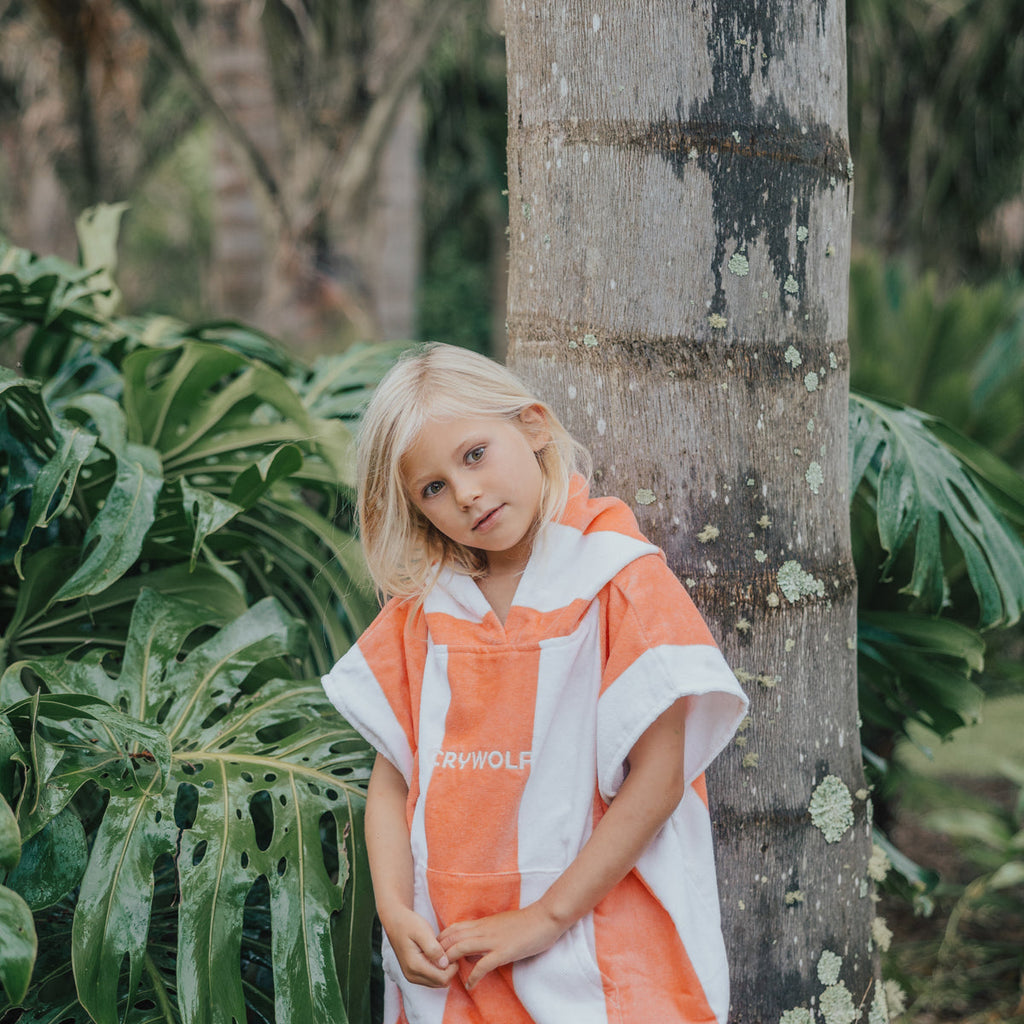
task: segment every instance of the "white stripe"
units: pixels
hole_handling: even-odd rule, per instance
[[[710,816],[698,793],[690,786],[676,811],[638,860],[636,869],[672,918],[711,1009],[720,1024],[725,1024],[729,1005],[729,983],[726,951],[720,925],[720,909],[714,865]]]
[[[403,1008],[409,1024],[442,1024],[448,993],[448,988],[434,989],[412,984],[405,979],[385,933],[382,940],[382,960],[385,972],[383,1021],[387,1024],[397,1024],[399,1010]],[[398,998],[401,992],[401,1004]]]
[[[600,676],[599,610],[596,604],[588,611],[574,635],[543,642],[539,659],[530,774],[520,803],[518,823],[518,864],[521,875],[520,906],[535,902],[576,856],[591,832],[594,789],[596,707]],[[602,978],[597,965],[592,918],[589,914],[541,955],[515,964],[513,972],[515,992],[537,1024],[598,1024],[607,1020]]]
[[[451,700],[451,692],[448,677],[448,654],[446,646],[438,645],[428,638],[419,711],[418,766],[420,789],[412,823],[410,839],[414,861],[423,871],[428,865],[425,826],[425,803],[434,766],[433,752],[443,748],[447,715]],[[425,873],[422,877],[424,893],[426,889]]]
[[[415,868],[413,909],[427,920],[434,932],[438,932],[438,923],[430,901],[425,872],[427,861],[425,822],[425,797],[433,769],[433,757],[428,753],[443,746],[445,721],[451,696],[447,673],[447,649],[428,640],[419,713],[418,773],[420,790],[410,831],[410,842]],[[399,970],[395,979],[402,993],[405,1012],[410,1024],[441,1024],[448,993],[448,988],[434,989],[408,983]]]
[[[573,634],[541,642],[537,673],[530,774],[523,791],[518,814],[518,865],[526,884],[530,871],[562,871],[576,857],[591,828],[594,775],[596,768],[596,735],[597,699],[600,681],[599,609],[596,604],[589,608]],[[523,891],[524,902],[533,902],[540,894]]]
[[[355,644],[321,681],[327,696],[344,718],[357,729],[366,740],[400,770],[407,784],[411,781],[413,757],[406,735],[361,650]]]
[[[424,611],[428,614],[443,614],[474,623],[480,623],[491,608],[474,580],[469,576],[446,570],[439,574],[437,582],[424,599]]]
[[[615,681],[600,698],[597,731],[598,776],[602,797],[610,801],[623,780],[623,764],[631,748],[650,724],[680,697],[688,699],[684,743],[684,769],[687,785],[701,774],[728,742],[746,712],[747,699],[719,650],[712,645],[660,645],[644,651]]]
[[[606,1024],[608,1018],[601,977],[593,955],[592,914],[588,916],[565,932],[551,948],[542,954],[515,963],[513,974],[516,994],[536,1024]]]
[[[577,528],[558,523],[550,523],[539,533],[528,565],[515,597],[515,604],[543,612],[556,611],[579,599],[591,600],[621,569],[643,555],[657,553],[659,549],[652,544],[610,531],[598,531],[584,535]]]

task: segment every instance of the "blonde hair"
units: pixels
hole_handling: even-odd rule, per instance
[[[401,460],[429,422],[496,417],[514,421],[530,406],[542,410],[548,442],[536,453],[542,470],[543,485],[536,529],[561,515],[569,497],[571,475],[577,472],[589,477],[590,460],[587,451],[571,437],[548,406],[539,400],[505,367],[477,353],[449,345],[432,343],[404,354],[380,382],[363,416],[357,447],[358,511],[362,543],[369,570],[381,597],[424,597],[444,568],[479,578],[487,569],[485,553],[456,543],[436,529],[411,502],[401,475]]]

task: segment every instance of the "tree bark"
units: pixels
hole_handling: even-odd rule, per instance
[[[269,267],[268,242],[270,226],[251,185],[249,168],[222,126],[216,126],[213,149],[213,292],[217,308],[226,315],[254,321],[266,291]],[[270,79],[260,34],[257,10],[242,0],[206,0],[204,10],[208,36],[208,68],[212,92],[227,116],[237,124],[269,167],[276,168],[281,164],[280,141]]]
[[[876,996],[872,889],[865,871],[872,837],[858,739],[855,643],[855,578],[850,551],[846,444],[848,379],[846,334],[852,175],[847,143],[844,8],[838,0],[796,0],[771,6],[739,0],[622,0],[612,6],[529,0],[508,4],[510,269],[508,325],[511,364],[554,406],[594,454],[596,488],[630,500],[641,524],[691,590],[752,700],[750,718],[715,767],[711,781],[723,918],[733,978],[732,1021],[798,1020],[848,1024],[861,1009],[884,1021]]]

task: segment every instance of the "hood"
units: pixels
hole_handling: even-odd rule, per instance
[[[570,498],[561,518],[542,527],[537,536],[530,559],[515,595],[513,606],[545,613],[567,607],[577,601],[589,602],[626,566],[638,558],[653,554],[661,556],[660,550],[643,536],[630,509],[618,498],[590,498],[588,485],[582,477],[574,476],[571,483]],[[447,571],[442,573],[424,602],[424,611],[452,613],[481,622],[491,609],[476,583],[470,577]]]

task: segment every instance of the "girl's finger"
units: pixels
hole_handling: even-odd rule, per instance
[[[488,955],[483,957],[477,962],[466,981],[466,986],[467,992],[471,990],[488,974],[498,965],[492,956]]]
[[[453,937],[444,942],[445,953],[449,962],[454,962],[466,957],[486,952],[489,946],[470,937],[460,939]]]

